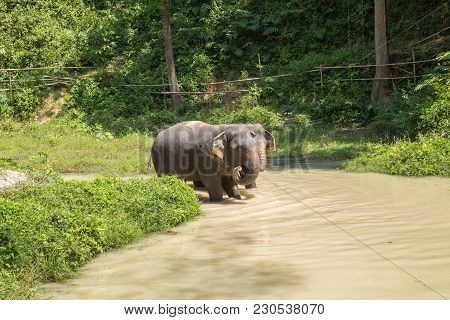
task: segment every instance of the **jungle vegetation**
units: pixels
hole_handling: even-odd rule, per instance
[[[73,173],[121,176],[148,172],[148,153],[152,134],[176,122],[196,119],[212,123],[259,122],[277,136],[279,156],[295,156],[304,159],[352,159],[345,166],[345,170],[419,176],[431,175],[450,176],[450,152],[449,3],[444,0],[372,0],[290,0],[272,1],[238,0],[182,1],[152,0],[1,0],[0,5],[0,169],[26,171],[31,179],[30,184],[0,194],[0,299],[32,298],[42,282],[64,280],[92,257],[136,240],[151,232],[163,231],[197,216],[200,211],[194,192],[181,181],[173,178],[125,181],[109,178],[78,182],[63,182],[59,174]],[[320,70],[321,66],[360,65],[414,61],[427,61],[417,65],[350,68]],[[220,83],[224,81],[249,78],[262,78],[248,82]],[[380,19],[375,19],[375,12],[384,12]],[[374,78],[403,78],[370,80]]]
[[[129,0],[114,1],[68,0],[5,0],[0,3],[0,69],[55,66],[89,67],[93,69],[62,69],[0,72],[0,130],[6,132],[36,119],[41,120],[46,114],[71,112],[82,116],[87,126],[121,137],[138,132],[152,133],[181,120],[198,119],[213,122],[242,121],[261,122],[271,130],[287,129],[301,134],[282,133],[283,137],[296,137],[279,146],[280,155],[320,158],[319,154],[326,154],[328,158],[353,158],[373,148],[366,143],[400,143],[404,140],[414,141],[421,136],[437,135],[448,139],[448,28],[449,6],[447,1],[437,0],[393,1],[389,0],[361,1],[357,0],[327,1],[298,0],[266,1],[242,0],[189,1]],[[322,86],[318,70],[319,66],[375,64],[375,43],[384,39],[375,37],[375,8],[379,8],[385,1],[387,56],[377,62],[433,61],[416,65],[417,78],[382,80],[386,97],[376,100],[373,96],[374,81],[343,81],[343,79],[361,79],[386,76],[386,71],[373,68],[328,69],[323,72]],[[285,77],[208,86],[203,83],[264,76],[290,74]],[[217,94],[180,95],[177,103],[161,92],[175,90],[183,92],[246,91]],[[411,65],[389,67],[389,77],[411,76],[413,70]],[[352,143],[349,154],[337,148],[337,155],[322,141],[344,145]],[[169,83],[166,87],[149,87]],[[10,78],[14,90],[9,90]]]

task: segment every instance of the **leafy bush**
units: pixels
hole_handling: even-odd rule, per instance
[[[121,136],[137,131],[144,132],[156,131],[169,125],[176,122],[176,116],[174,111],[170,109],[165,109],[161,101],[155,101],[155,97],[145,89],[133,87],[123,87],[124,82],[120,75],[112,79],[108,79],[109,75],[102,74],[98,79],[83,79],[74,82],[70,90],[71,95],[67,101],[66,108],[70,110],[79,110],[86,114],[84,120],[88,122],[91,126],[100,125],[116,135]],[[112,85],[107,83],[112,81]]]
[[[362,172],[373,172],[411,176],[425,176],[429,175],[446,176],[450,176],[450,140],[438,137],[420,137],[417,141],[413,142],[409,141],[399,141],[391,145],[381,145],[376,148],[370,153],[365,154],[355,159],[350,161],[345,165],[345,169],[349,171]]]
[[[24,120],[30,120],[42,106],[43,99],[44,95],[43,92],[35,89],[25,87],[15,91],[11,95],[7,95],[3,92],[0,92],[0,127],[7,128],[12,125],[12,119],[23,121]]]
[[[399,138],[415,138],[419,133],[436,135],[444,137],[450,137],[450,92],[448,89],[450,85],[450,80],[447,75],[448,71],[448,62],[440,62],[449,57],[450,53],[444,53],[436,58],[437,62],[442,63],[435,70],[434,75],[422,81],[417,86],[397,90],[391,94],[390,101],[383,105],[369,105],[369,111],[374,114],[373,121],[368,127],[371,132],[376,136],[388,141],[392,141]]]
[[[190,120],[201,120],[212,124],[235,123],[259,123],[263,125],[266,130],[275,131],[279,129],[283,124],[282,118],[280,114],[270,108],[259,105],[258,101],[260,93],[260,88],[256,86],[253,86],[248,94],[245,95],[240,98],[229,103],[225,106],[221,106],[187,115],[186,118]]]
[[[0,196],[0,269],[0,285],[5,286],[15,283],[18,288],[29,287],[29,279],[24,275],[31,275],[31,282],[60,281],[68,277],[79,267],[98,254],[130,243],[149,233],[168,229],[193,218],[200,213],[199,204],[192,189],[182,181],[174,177],[165,177],[158,179],[121,181],[116,179],[97,179],[91,182],[59,182],[45,185],[29,186],[15,192],[10,191]],[[17,295],[6,287],[0,287],[0,299],[27,297],[27,289]]]
[[[425,80],[415,88],[418,91],[428,90],[429,94],[431,97],[428,101],[421,106],[423,110],[420,118],[421,118],[420,128],[423,133],[435,135],[443,137],[450,138],[450,78],[448,78],[448,72],[450,63],[446,60],[443,65],[438,67],[437,70],[439,73]],[[438,56],[436,60],[439,61],[450,58],[450,50]]]
[[[250,108],[243,108],[231,109],[223,108],[219,107],[211,110],[204,120],[209,123],[213,124],[230,123],[259,123],[263,125],[265,129],[271,131],[275,131],[281,127],[282,123],[280,115],[266,107],[257,106]]]
[[[369,105],[369,111],[374,113],[373,122],[369,126],[373,134],[388,141],[392,141],[396,138],[410,137],[413,138],[417,135],[421,112],[422,112],[420,105],[424,100],[424,98],[411,90],[399,90],[391,94],[389,102],[383,105]]]
[[[314,102],[315,101],[308,102],[304,101],[298,105],[296,112],[308,114],[314,121],[319,121],[325,124],[331,124],[341,126],[352,126],[363,123],[365,122],[367,114],[365,106],[354,99],[342,94],[336,95],[327,95]]]

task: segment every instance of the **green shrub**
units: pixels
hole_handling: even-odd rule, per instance
[[[233,101],[226,106],[221,106],[210,109],[203,112],[202,111],[186,116],[190,120],[201,120],[213,124],[236,123],[259,123],[263,125],[266,130],[275,131],[282,127],[283,123],[281,115],[270,108],[264,106],[260,106],[258,102],[261,90],[258,86],[254,85],[249,92],[237,100]]]
[[[429,175],[446,176],[450,176],[450,140],[445,138],[435,137],[420,137],[417,141],[413,142],[409,141],[399,141],[391,145],[381,145],[377,147],[370,153],[365,154],[355,159],[350,161],[345,165],[345,169],[349,171],[362,172],[373,172],[411,176],[425,176]]]
[[[441,72],[425,80],[415,88],[418,91],[427,91],[431,98],[421,106],[422,110],[420,128],[423,133],[435,135],[443,137],[450,138],[450,79],[448,76],[448,68],[450,64],[447,59],[443,66],[438,67],[436,71]],[[440,55],[436,60],[439,61],[450,58],[450,50]]]
[[[124,87],[125,81],[120,73],[114,75],[104,74],[100,74],[94,79],[83,79],[74,82],[70,90],[70,95],[66,103],[66,108],[70,110],[80,110],[85,114],[84,121],[91,126],[99,125],[118,136],[122,136],[134,132],[144,132],[157,131],[177,121],[175,111],[169,108],[165,109],[164,106],[160,100],[155,100],[155,96],[150,93],[147,88],[143,89],[138,87]]]
[[[374,135],[385,140],[390,141],[401,138],[415,138],[419,133],[436,135],[449,138],[450,134],[450,93],[449,89],[450,84],[450,80],[447,75],[448,71],[448,62],[443,62],[443,65],[438,66],[435,70],[435,74],[422,81],[416,87],[408,87],[394,91],[391,95],[389,102],[383,105],[369,105],[369,111],[373,113],[373,122],[368,125],[368,129]],[[445,53],[436,58],[436,63],[449,57],[450,53]]]
[[[447,90],[447,92],[439,96],[439,98],[435,100],[424,108],[424,110],[421,116],[421,127],[424,132],[448,138],[450,138],[450,90]]]
[[[391,142],[397,138],[405,136],[405,131],[400,128],[397,124],[387,120],[379,120],[372,122],[367,125],[367,129],[370,135],[375,138],[378,138],[382,141],[387,142]]]
[[[410,89],[408,90],[400,90],[396,91],[391,94],[389,102],[383,105],[369,105],[369,111],[374,113],[373,122],[369,127],[374,135],[376,135],[388,141],[392,141],[396,139],[408,137],[414,138],[418,132],[418,126],[422,110],[421,105],[425,98]]]
[[[182,181],[174,177],[164,177],[159,179],[121,181],[116,179],[97,179],[91,182],[60,182],[43,185],[25,187],[17,192],[10,191],[0,196],[0,267],[3,271],[0,275],[0,284],[5,286],[15,282],[17,287],[28,286],[29,280],[22,275],[31,275],[32,282],[59,281],[68,277],[79,267],[98,254],[124,245],[136,240],[149,233],[168,229],[193,218],[200,213],[199,204],[192,189]],[[0,287],[0,298],[16,297],[13,292],[9,292],[6,287]],[[18,297],[27,297],[25,289]]]
[[[247,108],[232,109],[222,108],[216,108],[210,111],[210,112],[204,121],[214,124],[229,123],[258,123],[262,124],[265,129],[271,131],[275,131],[281,127],[282,123],[280,115],[266,107],[256,106],[257,107]]]
[[[304,100],[298,104],[295,112],[297,113],[306,114],[310,116],[312,120],[326,124],[330,124],[340,126],[349,126],[349,127],[362,124],[367,120],[367,111],[366,106],[355,98],[343,93],[336,94],[328,94],[315,101],[308,101]]]

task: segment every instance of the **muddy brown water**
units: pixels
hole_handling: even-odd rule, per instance
[[[57,299],[445,299],[450,297],[450,180],[441,178],[410,178],[373,174],[355,174],[342,172],[326,165],[311,167],[283,162],[262,173],[258,179],[258,189],[243,191],[244,201],[226,199],[223,203],[208,203],[205,191],[196,191],[201,201],[204,214],[196,220],[164,233],[152,235],[142,241],[98,257],[82,268],[76,277],[63,284],[50,284],[45,287],[45,296]]]

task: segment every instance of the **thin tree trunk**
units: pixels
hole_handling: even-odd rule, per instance
[[[374,0],[375,4],[374,10],[375,14],[375,53],[376,65],[377,63],[375,78],[385,78],[389,76],[389,66],[385,65],[389,63],[389,57],[387,35],[386,0]],[[375,103],[385,103],[388,99],[388,92],[385,84],[385,80],[374,80],[372,88],[371,101]]]
[[[173,52],[172,43],[172,39],[170,25],[170,0],[163,0],[163,13],[162,17],[163,23],[163,33],[165,52],[165,56],[167,67],[170,92],[174,92],[172,95],[173,104],[173,108],[177,108],[181,102],[181,97],[179,93],[179,86],[177,80]]]

